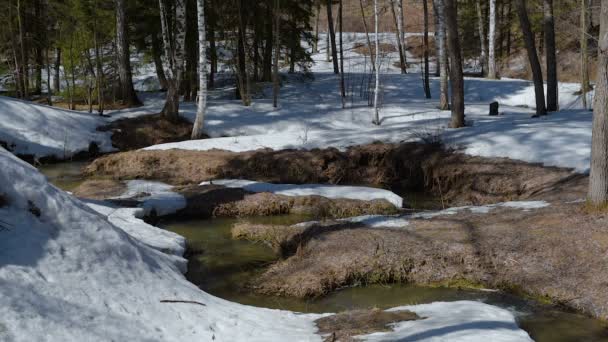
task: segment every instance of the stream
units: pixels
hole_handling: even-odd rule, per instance
[[[231,239],[231,226],[240,220],[219,218],[203,220],[162,220],[159,226],[184,236],[193,249],[201,252],[193,255],[189,261],[187,278],[206,292],[230,301],[261,307],[309,313],[338,312],[351,309],[388,308],[404,305],[421,304],[437,301],[476,300],[508,309],[516,313],[519,326],[528,332],[536,342],[608,341],[608,327],[606,323],[577,313],[568,312],[556,307],[496,291],[468,290],[449,288],[426,287],[401,284],[368,285],[344,288],[318,299],[304,299],[257,295],[248,290],[243,286],[279,258],[271,248],[263,244]],[[86,163],[78,162],[68,162],[59,164],[47,165],[39,168],[53,184],[67,191],[74,189],[82,182],[81,169]],[[310,219],[302,216],[283,216],[246,218],[249,221],[266,224],[292,224]]]

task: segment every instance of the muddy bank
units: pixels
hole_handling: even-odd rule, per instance
[[[412,219],[407,227],[396,229],[374,229],[340,224],[336,226],[329,223],[325,226],[291,227],[283,235],[272,233],[279,228],[254,225],[249,228],[239,227],[240,234],[266,240],[289,249],[285,254],[290,256],[272,266],[251,285],[257,292],[303,297],[320,296],[345,285],[394,282],[405,282],[428,285],[478,285],[500,289],[576,309],[598,318],[608,319],[608,215],[587,214],[580,204],[554,204],[550,207],[529,211],[501,208],[486,214],[475,214],[467,211],[456,214],[428,219]]]
[[[386,200],[382,199],[366,201],[347,199],[331,199],[319,196],[287,196],[269,193],[252,193],[239,188],[229,188],[218,185],[198,185],[194,186],[178,186],[173,190],[186,198],[186,207],[175,214],[183,218],[239,217],[256,216],[268,216],[292,214],[321,218],[340,218],[354,216],[374,214],[388,215],[398,213],[399,209]],[[105,200],[120,196],[124,193],[127,188],[124,182],[108,179],[88,180],[79,185],[73,192],[78,197],[100,200]],[[131,200],[124,198],[122,202],[130,203],[147,194],[140,194]]]
[[[112,131],[112,145],[121,151],[126,151],[143,148],[152,145],[189,140],[192,130],[192,123],[181,117],[174,121],[170,121],[158,114],[135,117],[117,120],[105,126],[98,128],[99,131]]]
[[[221,178],[239,178],[278,183],[315,183],[367,185],[385,188],[401,194],[411,191],[427,191],[441,198],[446,206],[493,203],[517,199],[536,198],[545,196],[558,196],[563,199],[576,199],[584,197],[586,177],[571,173],[568,169],[552,168],[501,158],[486,158],[470,156],[445,149],[438,145],[413,143],[393,144],[380,143],[353,147],[343,152],[333,148],[306,151],[298,150],[286,150],[278,151],[266,150],[238,153],[217,150],[199,151],[170,150],[166,151],[134,151],[105,156],[96,160],[85,169],[85,175],[110,177],[114,179],[154,179],[177,185],[197,184],[203,181]]]

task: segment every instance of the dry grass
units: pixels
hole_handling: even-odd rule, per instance
[[[406,39],[406,48],[408,52],[413,55],[417,62],[424,56],[423,37],[421,36],[411,36]],[[428,38],[429,46],[429,57],[435,56],[436,53],[434,36],[433,38],[432,36]]]
[[[481,284],[493,288],[499,288],[573,308],[602,319],[608,318],[608,294],[605,290],[608,279],[608,232],[608,217],[605,213],[592,215],[587,214],[582,205],[553,203],[550,207],[538,210],[496,209],[488,214],[474,214],[466,211],[458,214],[425,220],[412,220],[406,230],[390,229],[371,229],[360,227],[342,227],[338,229],[318,229],[314,235],[298,244],[290,257],[271,266],[251,287],[260,292],[303,297],[321,296],[341,286],[364,283],[407,282],[422,284]]]
[[[367,44],[359,43],[355,43],[353,47],[353,51],[362,55],[366,56],[370,56],[370,50]],[[395,52],[397,52],[397,48],[395,45],[388,43],[380,43],[379,46],[379,50],[380,54],[385,54]],[[373,55],[375,55],[375,46],[372,42],[372,45],[371,50]]]
[[[88,180],[79,185],[77,188],[72,191],[75,195],[79,197],[100,200],[106,199],[119,196],[127,189],[124,183],[114,180],[108,180],[104,179],[102,180]]]
[[[375,332],[380,332],[391,331],[390,324],[401,322],[422,319],[416,314],[409,311],[385,311],[376,309],[370,310],[353,310],[321,318],[315,321],[321,335],[325,337],[325,341],[335,342],[334,341],[346,342],[357,341],[354,337],[360,335],[369,334]]]
[[[129,118],[118,120],[100,129],[103,131],[108,130],[113,131],[112,140],[113,145],[122,151],[137,149],[157,144],[182,141],[190,139],[192,124],[185,119],[180,117],[178,121],[170,121],[164,118],[159,114],[143,116],[135,118]]]

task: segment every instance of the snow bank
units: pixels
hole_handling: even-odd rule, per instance
[[[438,302],[426,304],[393,308],[387,311],[410,310],[426,318],[422,320],[401,322],[393,325],[394,331],[386,333],[375,333],[363,336],[364,341],[419,341],[484,342],[491,341],[495,342],[514,341],[533,341],[526,332],[519,329],[511,312],[474,301],[461,301],[457,302]]]
[[[214,180],[211,182],[204,182],[200,185],[207,185],[211,183],[232,188],[242,188],[247,191],[254,192],[266,192],[289,196],[305,196],[316,195],[334,199],[341,198],[370,201],[368,200],[384,199],[391,203],[398,208],[402,208],[404,200],[393,192],[383,189],[359,186],[326,185],[320,184],[305,184],[301,185],[289,184],[275,184],[246,180],[226,179],[224,180]]]
[[[17,154],[32,155],[39,157],[54,156],[61,159],[68,158],[81,151],[87,151],[91,142],[95,142],[102,152],[113,151],[110,139],[110,132],[100,132],[95,129],[105,123],[104,119],[96,115],[41,105],[8,97],[0,96],[0,141],[5,142],[11,151]]]
[[[160,251],[172,241],[181,246],[183,241],[177,236],[129,219],[138,214],[91,202],[87,204],[49,184],[36,169],[0,148],[0,194],[8,201],[0,210],[1,223],[0,238],[0,282],[2,289],[0,300],[0,340],[13,341],[241,341],[283,341],[288,337],[290,341],[321,341],[321,336],[317,335],[314,320],[322,316],[251,307],[225,301],[203,292],[184,278],[175,262],[179,247],[167,254]],[[501,341],[528,341],[527,335],[516,327],[513,316],[499,308],[475,302],[455,302],[406,307],[428,318],[414,322],[406,331],[435,336],[438,329],[446,329],[449,337],[465,336],[481,340],[485,335]],[[162,300],[194,301],[198,303],[163,303]],[[495,325],[481,324],[479,317],[491,322],[503,322]],[[396,328],[403,330],[400,322]]]
[[[115,199],[128,198],[137,198],[141,203],[141,207],[145,210],[142,216],[150,214],[153,210],[159,216],[163,216],[175,213],[187,206],[186,199],[180,194],[172,191],[173,186],[161,182],[141,180],[131,180],[127,182],[127,190]]]

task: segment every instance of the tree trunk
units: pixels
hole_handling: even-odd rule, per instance
[[[183,74],[185,46],[186,17],[185,12],[185,0],[175,0],[175,11],[171,17],[175,19],[172,31],[174,39],[171,39],[169,27],[169,16],[165,5],[164,0],[159,0],[159,4],[161,15],[161,25],[164,44],[165,55],[170,67],[169,70],[170,77],[166,78],[168,86],[165,104],[161,113],[164,118],[174,121],[179,117],[179,90]]]
[[[507,25],[507,30],[506,37],[507,35],[506,42],[506,55],[508,59],[511,53],[511,36],[512,38],[511,31],[511,25]],[[512,0],[508,2],[508,4],[507,17],[509,21],[510,22],[512,15]]]
[[[379,116],[379,99],[380,83],[380,79],[379,66],[377,66],[375,70],[375,77],[374,100],[374,115],[372,123],[376,125],[380,125],[381,124]],[[378,0],[374,0],[374,14],[375,36],[375,60],[377,61],[379,57],[379,13]]]
[[[57,47],[55,50],[55,54],[54,73],[54,87],[53,87],[55,92],[58,93],[61,91],[60,86],[60,82],[61,74],[60,76],[61,68],[61,48]]]
[[[312,52],[314,53],[318,53],[319,30],[319,26],[321,11],[321,1],[319,0],[317,1],[316,2],[316,14],[315,33]]]
[[[198,101],[196,118],[193,127],[191,138],[194,139],[199,139],[203,137],[204,118],[206,107],[207,97],[206,90],[207,84],[206,73],[206,32],[205,27],[204,4],[205,0],[197,0],[197,11],[198,33],[198,47],[199,63],[198,67],[199,73]]]
[[[29,87],[28,72],[29,68],[27,63],[25,42],[24,31],[23,16],[23,12],[21,4],[21,0],[17,0],[17,15],[19,35],[20,55],[21,59],[20,64],[21,69],[20,72],[22,84],[22,94],[24,98],[28,98],[29,94]]]
[[[405,58],[405,52],[401,43],[401,38],[398,18],[395,9],[395,0],[391,0],[389,5],[392,14],[395,27],[396,42],[398,48],[400,65],[401,73],[404,74],[408,71],[406,69]]]
[[[280,0],[274,0],[275,4],[274,17],[275,18],[274,22],[274,38],[275,40],[273,64],[273,107],[276,108],[278,107],[278,100],[280,87],[279,72],[280,43],[280,14],[281,16],[280,7]],[[272,47],[269,48],[272,50]]]
[[[437,57],[439,66],[440,86],[440,103],[439,108],[442,110],[449,110],[448,88],[449,84],[448,79],[448,61],[446,35],[446,29],[445,24],[446,22],[444,4],[444,0],[433,0],[434,8],[434,12],[437,19],[438,28],[437,29],[438,34],[436,38],[438,47],[437,52]]]
[[[533,75],[533,80],[535,89],[536,107],[536,112],[535,117],[546,115],[543,79],[541,66],[539,60],[536,49],[534,35],[531,29],[526,7],[526,0],[518,0],[518,14],[521,28],[529,60]]]
[[[423,17],[424,25],[423,47],[424,61],[424,89],[426,99],[431,99],[430,83],[429,76],[430,71],[429,70],[429,51],[428,34],[429,26],[428,11],[428,7],[427,0],[423,0],[423,11],[424,19]]]
[[[273,32],[274,28],[273,7],[269,6],[267,14],[265,26],[265,37],[263,63],[263,69],[262,78],[264,82],[272,82],[273,51]]]
[[[152,54],[155,66],[157,76],[161,90],[166,91],[168,88],[168,84],[163,65],[162,58],[162,51],[161,44],[155,32],[151,35],[152,39]]]
[[[99,42],[98,36],[97,17],[97,0],[95,0],[94,3],[93,35],[95,55],[96,69],[96,74],[98,102],[98,114],[103,116],[104,108],[104,86],[105,86],[103,69],[101,48]]]
[[[243,9],[243,4],[244,0],[237,0],[238,24],[237,59],[237,67],[238,89],[240,92],[240,96],[244,106],[251,106],[249,73],[248,70],[247,50],[246,46],[247,42],[246,35],[247,26],[244,20]]]
[[[362,20],[365,31],[368,48],[369,53],[372,66],[372,71],[375,71],[375,59],[373,51],[372,45],[366,20],[364,7],[363,2],[363,0],[359,0],[361,12]]]
[[[133,86],[130,59],[129,43],[126,13],[125,0],[115,0],[116,12],[116,26],[118,63],[118,69],[121,87],[121,98],[126,105],[131,106],[136,106],[141,105],[141,101],[138,98]]]
[[[209,21],[209,31],[207,39],[209,40],[210,71],[209,73],[208,82],[209,88],[213,88],[215,85],[215,75],[217,72],[217,60],[216,37],[216,25],[215,12],[213,12],[213,8],[209,8],[208,12],[207,10]]]
[[[330,39],[332,55],[333,62],[333,66],[334,74],[339,74],[339,68],[337,52],[335,34],[333,19],[332,10],[332,0],[327,0],[327,14],[328,24]]]
[[[458,12],[457,7],[457,0],[444,0],[444,6],[446,21],[446,28],[448,37],[447,42],[448,51],[450,55],[450,74],[451,96],[451,119],[450,128],[459,128],[465,126],[464,111],[464,84],[462,66],[461,52],[458,28],[457,16]]]
[[[484,22],[484,18],[482,9],[481,4],[481,0],[476,0],[476,6],[478,22],[478,26],[480,42],[480,47],[481,51],[480,56],[480,62],[482,69],[482,75],[485,75],[487,71],[487,57],[486,50],[487,52],[486,43],[485,31]]]
[[[339,8],[338,12],[339,22],[339,42],[340,48],[339,46],[340,52],[340,88],[341,96],[342,108],[345,108],[346,95],[345,91],[344,68],[343,40],[343,4],[342,0],[339,0]]]
[[[403,4],[403,0],[396,0],[397,4],[397,18],[399,34],[400,38],[400,42],[403,53],[403,57],[405,66],[407,73],[407,51],[405,37],[404,17]]]
[[[558,111],[558,90],[557,67],[557,62],[555,38],[555,34],[553,10],[553,0],[543,0],[544,20],[544,32],[546,61],[547,83],[547,99],[546,103],[548,112]]]
[[[496,54],[496,23],[497,19],[496,10],[496,0],[489,0],[489,21],[488,44],[488,71],[487,76],[491,79],[497,79],[496,62],[495,56]]]
[[[594,104],[592,137],[591,160],[589,188],[589,200],[592,205],[605,207],[608,202],[608,0],[602,0],[600,12],[600,31],[598,45],[598,71],[595,89]]]
[[[587,99],[587,94],[590,88],[589,80],[588,57],[588,23],[587,4],[588,0],[581,0],[581,17],[580,19],[581,23],[580,27],[581,31],[580,43],[581,49],[581,90],[583,108],[586,109],[588,108]]]

